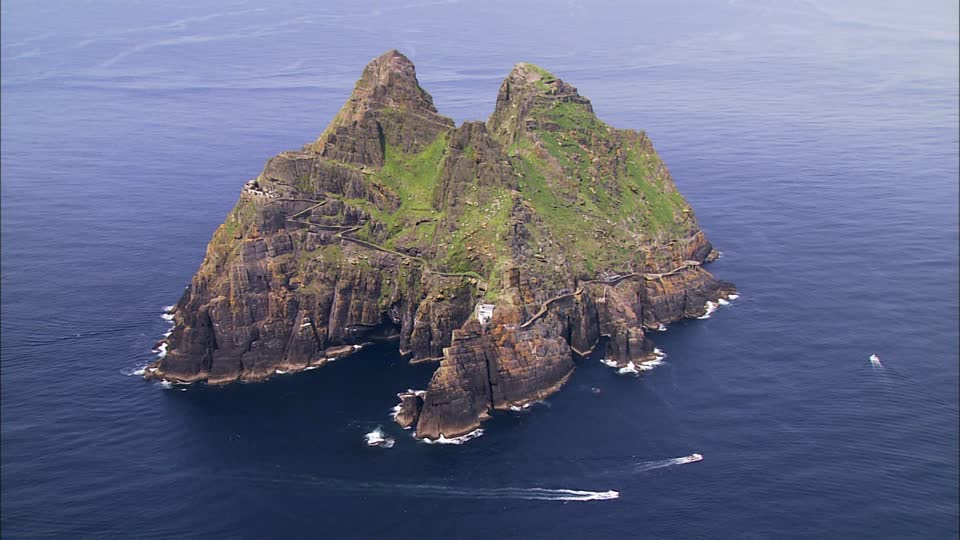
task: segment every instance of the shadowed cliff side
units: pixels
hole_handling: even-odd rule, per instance
[[[611,128],[595,117],[591,104],[575,88],[534,65],[518,63],[501,85],[494,112],[486,123],[468,122],[459,127],[438,113],[429,94],[419,86],[413,64],[398,51],[389,51],[368,64],[348,101],[314,144],[271,158],[261,174],[244,186],[237,204],[213,236],[202,265],[173,311],[175,327],[165,341],[167,353],[147,370],[147,377],[211,384],[262,380],[278,372],[308,369],[349,354],[368,341],[392,340],[413,360],[440,360],[425,394],[403,394],[397,421],[423,438],[455,437],[475,430],[491,411],[542,399],[560,387],[575,367],[574,359],[607,338],[609,360],[621,366],[649,358],[653,347],[643,330],[704,313],[706,303],[730,295],[734,286],[717,280],[701,266],[716,256],[645,133]],[[491,320],[480,322],[474,310],[479,302],[494,305]]]

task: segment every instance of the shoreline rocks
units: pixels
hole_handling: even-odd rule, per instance
[[[595,117],[591,103],[574,87],[532,64],[517,64],[500,87],[495,111],[487,122],[466,122],[459,127],[438,113],[429,94],[420,87],[412,62],[397,51],[389,51],[368,64],[348,101],[314,143],[270,159],[259,176],[244,183],[237,204],[213,235],[201,266],[172,312],[173,331],[157,344],[166,352],[145,371],[145,377],[184,383],[224,384],[261,381],[277,375],[314,369],[334,360],[344,360],[368,343],[392,342],[411,363],[437,363],[429,385],[423,393],[401,393],[395,419],[401,426],[413,428],[420,439],[451,439],[475,432],[492,411],[521,407],[555,393],[575,370],[575,358],[588,356],[606,338],[609,360],[624,369],[651,356],[654,345],[645,332],[680,319],[704,316],[707,303],[727,298],[736,288],[717,279],[701,266],[717,257],[645,133],[612,128]]]

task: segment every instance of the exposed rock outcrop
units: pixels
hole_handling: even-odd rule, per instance
[[[238,203],[214,234],[201,267],[173,311],[175,327],[165,341],[167,354],[147,370],[147,377],[214,384],[262,380],[276,373],[308,369],[352,352],[367,341],[394,340],[411,361],[439,360],[426,392],[401,394],[395,420],[422,438],[456,437],[476,429],[492,410],[519,406],[548,396],[567,380],[579,359],[608,338],[607,359],[621,366],[649,358],[654,347],[644,331],[683,318],[703,315],[706,303],[727,297],[735,289],[701,267],[716,256],[645,133],[612,128],[595,117],[590,102],[573,87],[534,65],[518,64],[503,83],[488,122],[468,122],[459,127],[438,113],[429,94],[420,87],[411,61],[392,50],[369,63],[348,101],[319,138],[299,151],[284,152],[268,161],[262,173],[244,186]],[[479,302],[494,305],[490,321],[482,324],[475,315]]]

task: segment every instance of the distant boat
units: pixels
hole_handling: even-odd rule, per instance
[[[871,363],[874,367],[883,367],[881,362],[879,358],[876,354],[872,354],[869,358],[869,359]]]

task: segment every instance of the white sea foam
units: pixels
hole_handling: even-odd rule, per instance
[[[172,325],[175,325],[174,320],[173,322],[174,316],[173,311],[176,306],[174,305],[170,305],[166,306],[163,306],[163,311],[160,317]],[[173,326],[162,336],[165,338],[172,334]]]
[[[639,373],[636,365],[633,361],[629,361],[626,366],[620,368],[616,371],[620,374],[633,374],[635,375]]]
[[[399,404],[390,409],[390,418],[395,422],[398,415],[401,410],[401,404],[400,406]],[[409,429],[409,426],[406,428],[404,429]]]
[[[138,369],[130,373],[131,376],[142,376],[144,375],[146,371],[146,366],[142,368]]]
[[[157,353],[158,358],[162,358],[161,359],[165,357],[167,353],[168,344],[165,342],[163,342],[153,351]]]
[[[727,306],[731,303],[729,301],[722,298],[718,299],[718,304],[721,306]]]
[[[658,348],[653,349],[654,358],[638,363],[629,360],[625,366],[621,367],[614,361],[610,359],[602,359],[601,362],[610,367],[617,370],[617,373],[623,375],[632,375],[637,376],[640,372],[653,370],[658,366],[664,364],[663,359],[667,356],[663,351]]]
[[[275,373],[278,375],[282,375],[287,373],[288,372],[283,370],[277,369],[276,368]]]
[[[690,455],[676,458],[639,462],[634,464],[632,471],[636,473],[648,471],[656,469],[698,462],[702,460],[703,456],[697,453],[695,453]]]
[[[163,380],[159,383],[161,387],[165,389],[169,389],[173,387],[173,383],[170,383],[172,382],[165,380]]]
[[[727,298],[731,301],[736,300],[741,296],[738,294],[729,294]]]
[[[707,301],[705,305],[706,312],[702,315],[697,318],[699,319],[709,319],[712,314],[716,311],[718,304],[711,301]]]
[[[655,356],[651,359],[640,363],[639,368],[642,371],[650,371],[663,364],[663,359],[666,358],[666,354],[656,347],[653,352]]]
[[[663,325],[665,324],[660,323],[657,329],[657,331],[662,332],[664,332],[668,330],[667,326]]]
[[[377,426],[374,430],[368,433],[364,436],[367,445],[386,448],[392,448],[396,441],[391,437],[385,435],[381,426]]]
[[[459,437],[447,438],[441,434],[439,438],[435,440],[423,439],[423,442],[427,444],[451,444],[458,445],[463,444],[471,440],[479,437],[483,435],[484,431],[481,427],[475,430]]]
[[[311,365],[306,367],[303,369],[307,371],[316,369],[320,367],[319,365]]]
[[[528,411],[535,405],[547,405],[547,403],[542,401],[532,401],[519,406],[515,405],[510,406],[510,410],[516,412],[523,412]]]
[[[655,360],[651,360],[653,361],[644,362],[639,365],[638,368],[641,371],[650,371],[654,369],[659,365],[663,363]]]
[[[359,350],[363,348],[363,345],[360,345],[356,344],[354,345],[353,346],[354,350]]]

